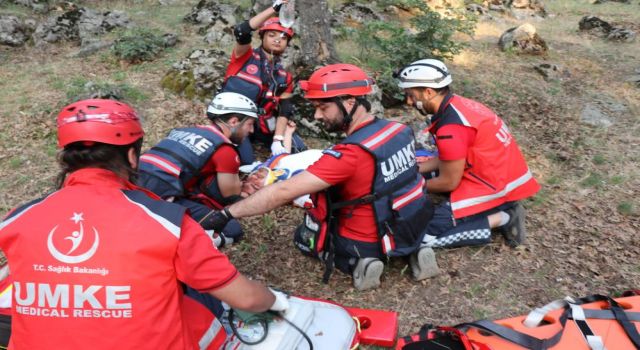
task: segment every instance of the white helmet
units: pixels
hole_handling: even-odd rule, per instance
[[[257,114],[258,110],[255,103],[252,100],[241,94],[232,92],[224,92],[215,96],[207,108],[207,116],[210,118],[215,118],[221,115],[235,113],[245,115],[254,118],[258,118]]]
[[[402,89],[417,87],[427,87],[437,89],[445,87],[452,83],[452,79],[450,74],[444,63],[435,59],[423,59],[414,62],[404,67],[400,71],[395,77],[399,80],[398,87]]]

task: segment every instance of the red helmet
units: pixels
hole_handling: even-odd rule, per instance
[[[72,143],[80,141],[91,142],[98,142],[115,145],[125,145],[130,144],[143,137],[144,133],[139,118],[134,110],[126,104],[114,100],[102,99],[89,99],[76,102],[64,107],[57,117],[58,137],[58,147],[64,147]]]
[[[300,87],[305,93],[304,97],[308,99],[322,99],[345,95],[358,96],[366,95],[372,93],[372,85],[376,83],[361,69],[355,65],[347,64],[333,64],[321,68],[315,71],[310,77],[308,81],[300,81]]]
[[[290,40],[294,36],[294,32],[292,28],[288,28],[281,25],[279,17],[272,17],[265,21],[258,31],[259,35],[262,36],[265,31],[276,31],[285,33]]]

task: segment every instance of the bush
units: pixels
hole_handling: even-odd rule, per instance
[[[130,63],[139,63],[145,61],[151,61],[165,48],[162,36],[157,34],[150,30],[145,28],[137,28],[135,29],[123,32],[122,36],[114,43],[112,50],[117,57]]]
[[[383,93],[383,102],[387,107],[402,100],[402,92],[397,87],[397,81],[392,77],[395,70],[419,59],[430,58],[449,59],[460,52],[466,45],[462,43],[454,41],[453,37],[457,32],[472,35],[474,31],[476,20],[475,16],[463,10],[449,9],[446,17],[430,9],[424,0],[386,0],[381,2],[382,7],[391,5],[405,9],[411,9],[416,15],[409,20],[409,28],[404,27],[400,22],[371,21],[356,29],[342,29],[343,33],[355,39],[359,51],[354,59],[374,70],[376,74],[376,80]]]
[[[126,83],[113,84],[112,82],[99,80],[97,81],[90,81],[82,77],[75,77],[65,83],[67,100],[64,105],[84,99],[91,99],[95,98],[120,100],[131,103],[138,103],[147,100],[148,96],[137,88]]]

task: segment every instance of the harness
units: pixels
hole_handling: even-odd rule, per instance
[[[327,284],[334,267],[335,237],[338,233],[341,209],[352,208],[362,205],[372,205],[378,238],[381,244],[381,252],[389,257],[409,255],[418,248],[422,239],[424,228],[432,215],[433,209],[424,189],[424,180],[418,171],[415,161],[415,143],[412,130],[403,124],[382,120],[376,118],[373,122],[359,129],[340,143],[345,144],[354,144],[366,151],[374,158],[376,168],[370,194],[358,198],[344,201],[340,201],[335,187],[314,195],[315,207],[307,211],[304,223],[307,229],[315,234],[316,251],[325,260],[325,269],[323,280]],[[335,151],[330,149],[323,152],[330,154]]]
[[[281,94],[292,84],[292,76],[283,67],[281,63],[273,61],[271,64],[262,48],[255,48],[248,60],[239,71],[227,77],[220,92],[234,92],[239,93],[255,101],[259,109],[259,120],[258,122],[261,132],[265,134],[272,134],[275,129],[275,119],[278,115],[274,115],[278,107]]]
[[[203,172],[213,155],[221,145],[232,143],[214,126],[201,126],[197,127],[179,128],[171,130],[168,136],[140,157],[140,182],[143,187],[147,188],[162,198],[198,197],[198,183],[201,178],[206,178],[214,174],[208,171]]]

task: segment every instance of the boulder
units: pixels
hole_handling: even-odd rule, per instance
[[[636,68],[635,71],[635,73],[630,75],[626,80],[627,81],[633,83],[638,87],[640,87],[640,68]]]
[[[486,12],[497,12],[500,14],[515,17],[518,19],[533,18],[542,18],[548,16],[543,0],[485,0],[480,2],[467,0],[467,4],[466,7],[467,11],[473,12],[486,18]]]
[[[636,32],[632,30],[626,28],[618,27],[614,27],[609,32],[606,37],[609,40],[613,41],[630,42],[634,41],[636,36]]]
[[[12,0],[14,4],[15,3],[21,5],[26,6],[30,8],[35,12],[40,13],[44,13],[48,12],[50,8],[48,0]]]
[[[365,4],[352,2],[347,2],[334,11],[331,17],[331,27],[333,28],[347,24],[350,25],[356,25],[372,21],[379,21],[384,19],[374,7]]]
[[[565,68],[559,65],[548,63],[542,63],[534,66],[534,70],[542,75],[546,81],[555,81],[564,80],[570,77],[569,71]]]
[[[542,55],[547,53],[548,47],[546,43],[536,32],[536,28],[532,25],[527,23],[520,26],[511,28],[501,35],[498,43],[502,51],[514,50],[520,53],[538,55]]]
[[[227,51],[231,49],[235,43],[235,38],[233,32],[233,25],[230,25],[221,20],[218,20],[211,25],[202,29],[204,36],[204,40],[207,44],[215,46],[217,48]]]
[[[12,47],[22,46],[29,38],[34,29],[29,23],[26,23],[15,16],[7,15],[0,15],[0,45],[14,46]]]
[[[614,124],[613,123],[609,115],[604,112],[595,104],[591,103],[587,103],[583,109],[580,116],[580,120],[584,123],[593,126],[607,128]]]
[[[79,51],[71,55],[71,57],[87,57],[92,55],[99,51],[110,47],[113,45],[113,41],[109,40],[102,40],[95,38],[87,38],[82,40],[81,47]]]
[[[162,87],[189,99],[198,99],[203,100],[210,99],[221,87],[229,60],[229,57],[225,51],[210,49],[196,49],[190,53],[188,57],[174,64],[170,70],[163,78],[161,82]]]
[[[176,45],[178,41],[178,37],[177,34],[173,33],[166,33],[162,35],[163,45],[166,48],[172,47]]]
[[[38,45],[45,43],[52,43],[64,41],[69,41],[82,43],[87,39],[103,34],[117,28],[131,28],[133,24],[125,13],[120,11],[112,11],[100,12],[90,9],[71,5],[66,11],[58,15],[53,15],[48,18],[37,27],[33,35],[34,42]]]
[[[597,0],[592,3],[594,4],[601,4],[609,2],[615,2],[627,4],[629,4],[632,2],[629,0]]]
[[[236,23],[235,13],[239,10],[239,5],[225,4],[215,0],[200,0],[192,9],[190,13],[184,17],[184,21],[194,24],[212,25],[217,22],[221,21],[228,26],[234,26]]]
[[[636,38],[636,32],[630,29],[619,26],[615,26],[595,16],[584,16],[579,23],[579,29],[592,35],[608,39],[612,41],[631,42]]]
[[[579,30],[583,31],[587,31],[593,34],[600,36],[605,36],[611,31],[612,27],[609,23],[595,16],[584,16],[579,23]]]
[[[115,11],[99,12],[88,8],[84,8],[78,22],[78,34],[81,39],[100,35],[110,31],[116,28],[130,28],[132,24],[127,15],[121,11]]]

